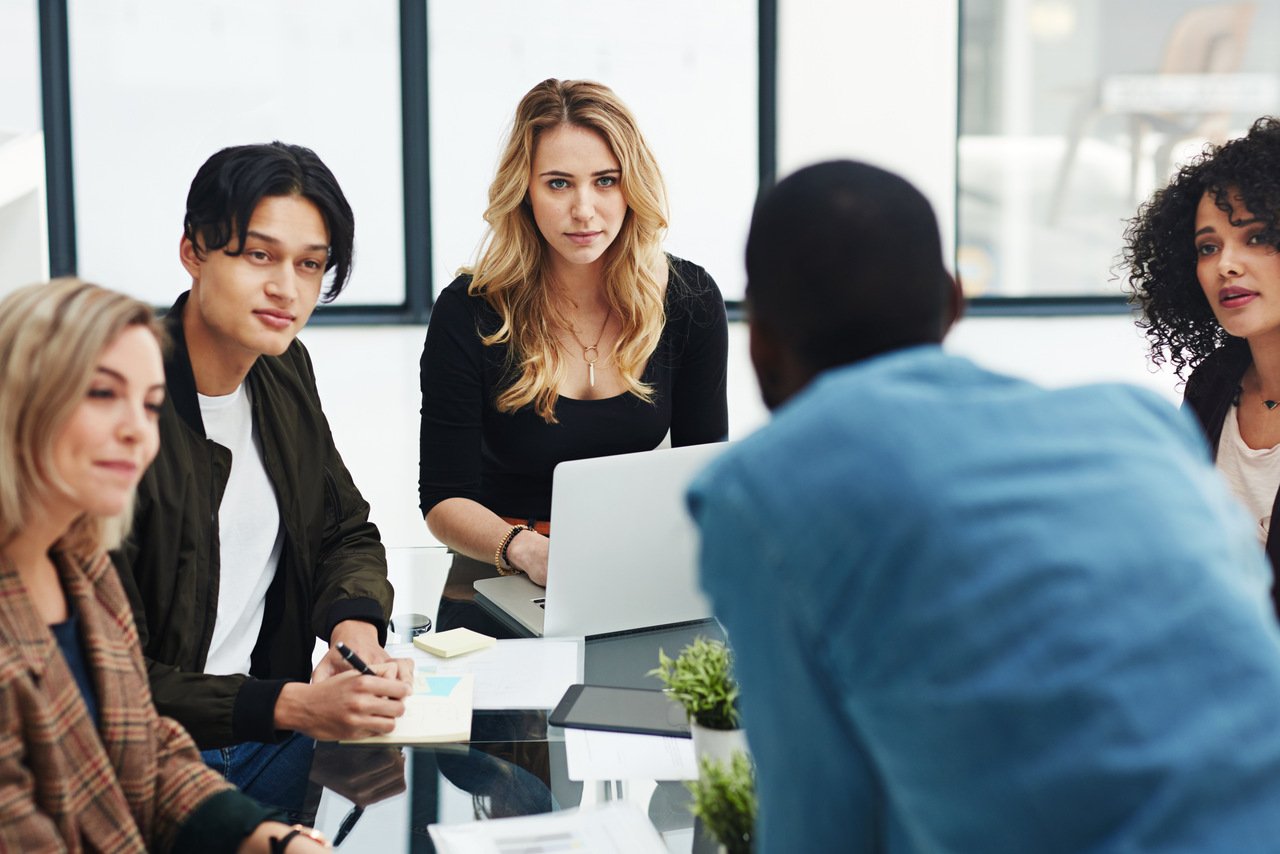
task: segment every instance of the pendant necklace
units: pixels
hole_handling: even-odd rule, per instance
[[[590,388],[595,388],[595,365],[598,360],[598,347],[612,315],[612,307],[610,307],[595,342],[590,345],[585,345],[579,337],[575,328],[571,324],[570,329],[571,334],[583,351],[583,359],[587,363]]]
[[[1262,402],[1268,411],[1274,410],[1278,406],[1280,406],[1280,401],[1269,399],[1262,399]],[[1233,403],[1238,407],[1243,393],[1243,387],[1238,387]]]

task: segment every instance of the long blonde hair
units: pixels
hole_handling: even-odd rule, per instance
[[[664,298],[668,263],[660,245],[667,226],[666,190],[658,167],[629,110],[610,89],[596,82],[548,79],[535,86],[521,99],[497,172],[489,190],[489,204],[484,217],[489,226],[476,266],[462,271],[473,275],[468,293],[483,296],[501,318],[499,329],[481,338],[486,346],[509,344],[508,371],[515,379],[493,402],[500,412],[513,412],[529,403],[546,422],[555,423],[555,395],[568,370],[554,328],[569,328],[551,293],[549,248],[538,229],[526,200],[534,152],[542,133],[564,124],[592,130],[602,137],[621,166],[621,189],[628,207],[621,230],[606,253],[604,276],[607,301],[621,322],[621,331],[612,353],[628,392],[646,401],[652,400],[652,388],[640,380],[645,366],[657,345],[665,323]]]
[[[164,336],[150,308],[140,301],[71,277],[23,287],[0,301],[0,546],[7,543],[20,533],[49,498],[67,489],[58,477],[53,459],[55,439],[87,393],[101,354],[126,328],[137,325],[148,327],[160,342]],[[109,518],[81,514],[59,540],[58,548],[86,557],[117,546],[129,529],[132,516],[132,501],[121,514]]]

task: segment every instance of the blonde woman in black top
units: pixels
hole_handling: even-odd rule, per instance
[[[670,432],[673,446],[722,441],[727,435],[726,363],[727,327],[723,301],[716,284],[701,267],[663,253],[661,243],[667,224],[664,186],[655,161],[628,110],[610,89],[598,83],[549,79],[535,86],[521,101],[489,195],[488,233],[477,263],[438,295],[423,353],[420,482],[421,511],[432,534],[459,554],[445,596],[469,598],[471,580],[482,575],[522,570],[539,585],[546,582],[551,471],[559,461],[652,449]],[[626,518],[626,508],[619,508],[619,524],[643,524]]]

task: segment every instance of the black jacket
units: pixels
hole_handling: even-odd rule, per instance
[[[1184,404],[1196,415],[1208,440],[1211,454],[1216,459],[1221,434],[1227,413],[1239,394],[1241,380],[1252,360],[1248,346],[1242,341],[1233,340],[1211,354],[1195,368],[1185,387]],[[1280,567],[1280,488],[1272,509],[1272,522],[1265,548],[1272,567],[1273,579],[1271,594],[1276,612],[1280,617],[1280,592],[1276,570]]]
[[[217,610],[219,575],[218,510],[230,471],[231,452],[206,438],[181,321],[187,298],[181,296],[164,321],[174,343],[165,361],[168,396],[160,416],[161,451],[140,484],[132,533],[114,557],[132,604],[157,709],[184,724],[202,750],[248,741],[271,742],[281,737],[273,722],[275,702],[285,681],[309,679],[316,636],[326,641],[333,626],[345,619],[361,619],[377,625],[383,643],[392,597],[383,547],[364,501],[337,452],[319,400],[310,358],[297,340],[281,357],[260,356],[245,380],[251,392],[253,421],[266,470],[277,497],[285,539],[275,578],[269,588],[261,632],[251,658],[251,677],[203,674]]]

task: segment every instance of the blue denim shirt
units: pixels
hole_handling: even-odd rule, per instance
[[[872,852],[1280,851],[1280,638],[1267,599],[1270,571],[1246,520],[1217,478],[1193,421],[1150,393],[1119,385],[1050,390],[986,371],[937,347],[918,347],[828,372],[780,410],[769,425],[727,451],[691,486],[690,507],[701,530],[703,582],[736,650],[744,719],[760,777],[759,851]]]

